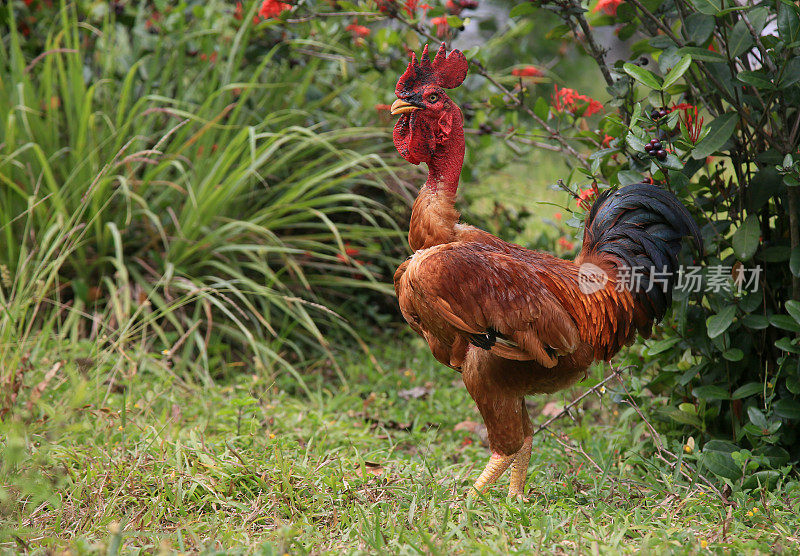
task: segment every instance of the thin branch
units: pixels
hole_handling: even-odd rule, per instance
[[[515,95],[491,76],[481,63],[474,59],[470,62],[477,70],[478,73],[484,77],[497,88],[501,91],[502,94],[518,107],[528,114],[538,124],[547,131],[550,136],[561,144],[564,150],[574,157],[586,168],[590,168],[590,165],[584,156],[578,153],[561,134],[540,117],[530,108]]]
[[[635,367],[631,364],[630,366],[622,367],[615,369],[612,367],[612,373],[597,384],[589,389],[562,409],[558,414],[549,419],[535,430],[532,435],[533,436],[546,429],[548,425],[564,416],[569,414],[569,410],[573,408],[585,398],[591,394],[596,393],[607,383],[613,379],[619,378],[624,371]]]
[[[727,498],[719,491],[713,483],[704,476],[696,472],[689,463],[679,460],[678,456],[665,448],[658,433],[639,407],[626,387],[620,377],[619,383],[627,396],[625,403],[632,407],[646,425],[656,448],[656,457],[674,469],[678,470],[680,474],[690,481],[694,481],[695,477],[701,480],[704,484],[715,492],[723,502],[727,502]],[[693,478],[686,470],[694,472],[695,476]],[[667,459],[664,454],[665,454],[672,459]]]
[[[573,5],[576,9],[577,14],[575,18],[578,22],[587,41],[590,53],[597,63],[607,85],[611,86],[615,83],[605,60],[605,56],[607,49],[600,47],[596,41],[589,25],[583,14],[581,6],[573,1]],[[572,25],[569,15],[564,16],[572,27]]]
[[[356,12],[350,11],[350,12],[318,13],[299,18],[287,19],[285,23],[301,23],[310,21],[322,17],[355,17],[378,16],[385,16],[385,14],[378,12]]]

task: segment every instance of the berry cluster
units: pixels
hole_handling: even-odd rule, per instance
[[[656,121],[666,116],[669,112],[665,107],[661,107],[660,109],[653,109],[650,114],[650,118],[654,121]]]
[[[662,144],[656,139],[652,139],[649,143],[644,146],[646,153],[662,161],[667,158],[667,152],[663,148]]]

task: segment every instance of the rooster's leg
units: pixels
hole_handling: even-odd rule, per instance
[[[473,486],[476,491],[481,492],[487,487],[492,484],[505,472],[515,459],[515,455],[504,455],[494,452],[485,468]]]
[[[515,456],[511,469],[511,476],[509,492],[509,497],[524,498],[524,490],[528,467],[531,456],[532,442],[532,433],[533,431],[529,414],[523,397],[520,401],[522,430],[524,435],[524,439],[521,447]]]
[[[522,446],[515,456],[511,468],[511,476],[509,492],[509,497],[523,498],[525,483],[527,475],[528,466],[531,456],[532,440],[532,436],[527,436],[524,441]]]

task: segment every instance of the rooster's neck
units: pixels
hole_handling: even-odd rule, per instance
[[[460,215],[454,206],[455,191],[451,192],[443,189],[432,189],[427,184],[420,192],[413,206],[408,239],[410,247],[415,251],[454,241],[455,237],[455,228],[458,223]]]
[[[414,251],[453,241],[455,237],[455,228],[458,223],[460,215],[454,205],[465,152],[464,135],[460,111],[458,110],[457,117],[453,118],[453,127],[442,142],[437,144],[428,163],[429,175],[413,206],[409,234],[409,244]]]
[[[425,187],[434,192],[444,191],[454,198],[457,191],[465,153],[465,141],[460,111],[453,120],[453,127],[442,142],[437,144],[428,163],[429,172]]]

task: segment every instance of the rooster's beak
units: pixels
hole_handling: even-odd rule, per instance
[[[413,105],[401,99],[397,99],[390,107],[390,115],[397,115],[405,113],[414,111],[419,109],[419,107]]]

